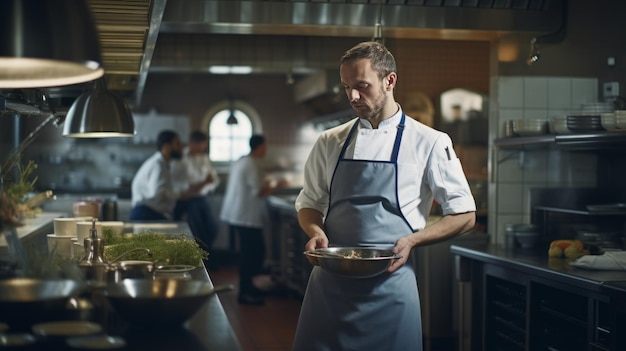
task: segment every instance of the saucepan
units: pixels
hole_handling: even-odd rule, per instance
[[[105,292],[107,299],[117,314],[131,324],[144,327],[166,327],[180,325],[193,316],[207,301],[212,295],[218,292],[233,290],[233,285],[222,285],[214,287],[210,282],[197,280],[163,279],[152,280],[140,279],[126,279],[118,283],[108,284]]]

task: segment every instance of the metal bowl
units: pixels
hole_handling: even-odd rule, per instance
[[[69,316],[67,305],[69,298],[79,293],[85,287],[80,281],[63,279],[59,280],[45,280],[25,278],[13,278],[5,280],[0,280],[0,321],[8,323],[12,329],[31,331],[29,326],[40,322],[63,319]]]
[[[345,277],[354,278],[368,278],[376,276],[386,271],[393,260],[401,258],[403,256],[394,253],[389,249],[358,247],[332,247],[303,252],[307,256],[313,258],[318,262],[321,268],[331,273]]]
[[[119,316],[131,323],[140,326],[175,326],[183,323],[194,315],[199,310],[212,294],[220,291],[233,290],[233,285],[213,287],[209,281],[166,279],[149,280],[141,279],[126,279],[119,283],[106,285],[106,297]]]

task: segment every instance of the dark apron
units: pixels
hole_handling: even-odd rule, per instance
[[[293,351],[310,350],[392,350],[405,351],[422,349],[422,335],[419,298],[415,274],[410,260],[393,274],[385,273],[372,278],[355,279],[336,276],[323,270],[317,266],[313,268],[303,302],[293,347]],[[364,246],[392,248],[398,239],[414,231],[401,212],[397,192],[397,160],[405,119],[403,113],[398,129],[390,161],[353,160],[344,158],[345,151],[358,127],[358,119],[351,130],[343,147],[331,182],[329,208],[324,224],[330,246]]]

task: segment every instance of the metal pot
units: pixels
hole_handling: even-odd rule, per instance
[[[80,292],[84,286],[81,282],[73,280],[46,280],[23,278],[13,278],[0,281],[0,320],[9,324],[12,330],[29,331],[33,324],[46,321],[65,319],[69,313],[66,307],[69,299]]]
[[[120,261],[110,266],[109,282],[113,282],[118,283],[125,279],[148,279],[150,280],[154,278],[155,267],[154,262],[150,261],[132,260],[127,260],[123,261]]]
[[[75,217],[82,217],[86,216],[98,219],[100,215],[100,203],[96,201],[80,201],[73,204],[73,212]]]
[[[106,289],[106,298],[120,317],[139,326],[162,327],[180,325],[193,316],[213,293],[234,289],[232,285],[226,285],[214,287],[209,281],[165,279],[150,280],[138,279],[125,279],[121,283],[109,284]]]

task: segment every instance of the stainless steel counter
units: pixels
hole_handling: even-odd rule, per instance
[[[451,245],[450,249],[453,254],[487,263],[497,264],[503,267],[513,269],[549,279],[582,287],[588,290],[602,292],[606,285],[624,286],[626,289],[626,271],[615,271],[589,270],[573,267],[568,264],[568,260],[559,258],[549,258],[547,252],[532,250],[521,250],[507,249],[494,245],[477,245],[469,243]]]
[[[127,344],[122,350],[214,350],[239,351],[241,348],[218,296],[213,294],[191,319],[179,328],[172,328],[165,330],[143,329],[139,326],[132,326],[116,315],[114,310],[107,306],[104,310],[106,317],[93,319],[94,321],[102,324],[109,335],[123,336]],[[126,223],[124,232],[140,233],[146,231],[162,233],[185,233],[191,238],[190,231],[186,223],[146,222],[142,223]],[[38,232],[43,228],[50,228],[53,218],[60,217],[55,213],[44,213],[28,227],[22,227],[23,237],[27,237],[33,233],[28,233],[28,228]],[[191,271],[191,279],[202,280],[212,283],[206,268],[202,265]],[[34,345],[46,349],[48,345],[42,343]],[[233,292],[225,292],[220,294],[235,293]]]
[[[161,350],[165,351],[178,350],[211,350],[240,351],[241,347],[232,328],[218,295],[213,295],[188,322],[179,328],[167,329],[144,329],[127,324],[112,311],[105,326],[109,334],[123,337],[127,344],[123,350],[151,350],[156,351]],[[192,273],[192,279],[205,280],[211,281],[205,267],[198,267]]]

